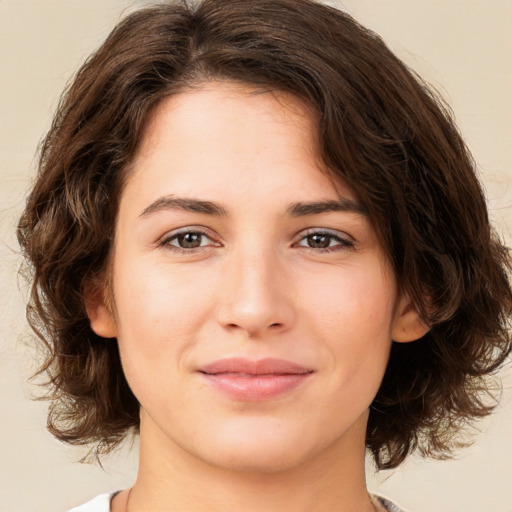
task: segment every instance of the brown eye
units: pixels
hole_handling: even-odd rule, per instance
[[[306,237],[307,245],[312,248],[319,248],[321,249],[329,247],[333,238],[332,236],[324,234],[313,234]]]
[[[203,233],[187,232],[188,233],[183,233],[176,236],[176,240],[179,247],[184,248],[194,248],[202,246],[202,240],[204,237]]]
[[[176,250],[191,250],[211,245],[216,245],[206,234],[200,231],[181,231],[183,232],[176,233],[162,240],[161,246]]]
[[[317,232],[311,232],[307,234],[298,242],[297,246],[315,250],[315,249],[321,252],[330,252],[354,247],[354,243],[350,238],[342,236],[341,234],[328,232],[319,231]]]

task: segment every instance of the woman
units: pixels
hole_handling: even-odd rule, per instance
[[[49,350],[43,369],[51,376],[50,430],[63,442],[96,444],[96,452],[108,452],[131,430],[140,434],[140,468],[133,488],[99,498],[78,510],[146,511],[167,510],[231,510],[350,511],[399,510],[395,505],[366,492],[363,455],[368,448],[379,468],[397,467],[415,449],[427,456],[446,457],[457,444],[454,435],[464,424],[491,411],[486,377],[502,365],[511,346],[506,327],[511,309],[508,252],[490,230],[484,198],[469,154],[447,112],[423,84],[392,55],[380,39],[340,11],[305,0],[209,0],[193,6],[169,3],[133,14],[120,24],[80,71],[61,104],[41,152],[40,173],[19,226],[19,240],[35,270],[30,319]]]

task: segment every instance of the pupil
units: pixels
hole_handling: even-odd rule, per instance
[[[317,248],[325,248],[329,247],[330,240],[329,236],[320,234],[315,234],[313,235],[309,235],[308,238],[308,243],[310,247]]]
[[[201,234],[193,233],[186,233],[178,236],[179,245],[184,248],[195,248],[201,246]]]

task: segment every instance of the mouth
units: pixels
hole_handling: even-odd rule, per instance
[[[310,369],[286,360],[270,358],[255,360],[250,360],[242,358],[229,358],[216,361],[200,368],[197,373],[215,390],[232,399],[240,401],[265,401],[275,399],[290,393],[307,381],[314,371]]]

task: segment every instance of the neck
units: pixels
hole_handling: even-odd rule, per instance
[[[179,510],[183,512],[219,512],[229,510],[249,512],[323,512],[327,510],[338,512],[366,511],[371,512],[375,510],[366,489],[364,467],[364,436],[367,414],[335,443],[313,458],[290,467],[270,470],[241,471],[215,466],[187,452],[167,438],[152,422],[143,416],[141,424],[139,473],[135,484],[129,492],[119,496],[113,507],[113,511],[138,512],[169,510]]]

